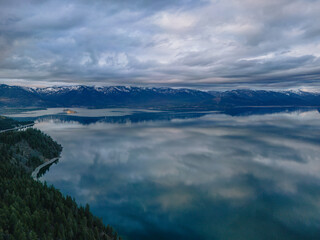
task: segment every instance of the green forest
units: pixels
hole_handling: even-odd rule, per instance
[[[102,220],[92,215],[90,211],[89,205],[83,206],[78,206],[75,201],[69,196],[65,196],[52,186],[48,186],[38,181],[33,180],[30,175],[32,170],[46,159],[58,157],[63,148],[50,137],[35,129],[30,128],[24,131],[13,131],[0,133],[0,240],[62,240],[66,239],[85,240],[97,239],[106,240],[121,239],[118,235],[112,228],[103,224]]]

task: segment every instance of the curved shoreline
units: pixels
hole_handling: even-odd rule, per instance
[[[34,123],[30,123],[32,124],[28,124],[21,126],[20,126],[13,128],[8,129],[0,130],[0,133],[4,133],[5,132],[19,130],[29,128],[34,126]]]
[[[59,159],[61,157],[57,157],[55,158],[54,158],[40,165],[31,173],[31,177],[35,180],[39,179],[37,177],[37,176],[40,170],[44,167],[48,165],[53,163]]]

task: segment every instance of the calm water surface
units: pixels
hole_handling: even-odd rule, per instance
[[[318,111],[310,110],[260,115],[242,116],[232,116],[215,113],[166,114],[144,113],[128,117],[131,113],[88,121],[89,118],[82,119],[54,116],[40,118],[35,126],[47,133],[63,145],[62,159],[54,166],[40,179],[54,185],[64,193],[73,196],[79,204],[89,203],[94,214],[103,218],[104,222],[110,224],[126,239],[259,239],[320,239],[320,115]]]

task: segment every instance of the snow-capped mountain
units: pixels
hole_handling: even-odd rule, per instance
[[[320,93],[307,92],[303,91],[276,91],[254,90],[244,89],[221,92],[215,91],[210,92],[188,89],[158,88],[119,86],[104,87],[88,86],[61,86],[41,88],[31,88],[15,86],[0,85],[0,106],[13,107],[24,107],[33,106],[50,107],[93,107],[97,108],[110,107],[132,107],[162,109],[197,109],[202,110],[228,108],[243,106],[320,106]]]
[[[88,91],[96,91],[107,95],[108,94],[132,93],[141,93],[150,92],[162,94],[171,95],[181,94],[181,93],[194,95],[195,94],[204,93],[201,91],[188,89],[182,88],[184,89],[161,88],[140,87],[122,86],[110,86],[106,87],[88,86],[77,85],[75,86],[61,86],[41,88],[26,88],[24,89],[29,89],[30,92],[34,92],[34,93],[50,95],[55,94],[62,94],[73,91],[78,91],[78,92],[87,90]]]

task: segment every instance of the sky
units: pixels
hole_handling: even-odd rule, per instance
[[[186,87],[204,89],[254,88],[267,89],[320,89],[320,0],[180,0],[62,0],[0,0],[0,82],[5,84],[39,86],[83,84],[88,85],[118,85],[151,86]]]

